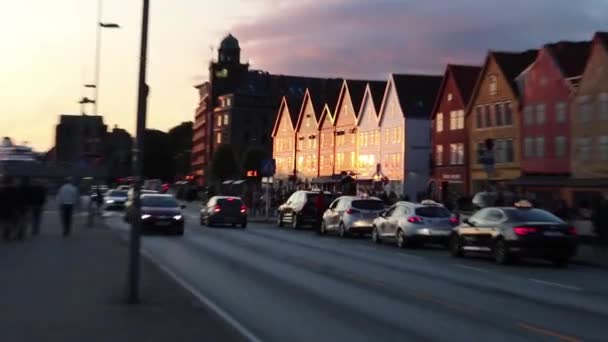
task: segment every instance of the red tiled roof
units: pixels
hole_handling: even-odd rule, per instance
[[[430,118],[430,113],[442,81],[443,76],[427,75],[414,75],[392,74],[396,93],[402,110],[407,117]]]
[[[550,53],[561,70],[564,78],[569,78],[579,76],[583,74],[591,49],[591,43],[587,41],[583,42],[571,42],[564,41],[545,45],[545,47]]]

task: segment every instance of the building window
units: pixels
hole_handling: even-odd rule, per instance
[[[442,132],[443,130],[443,114],[441,113],[437,113],[436,118],[436,132]]]
[[[436,145],[436,146],[435,165],[439,165],[437,166],[443,165],[443,145]]]
[[[512,125],[513,121],[512,119],[512,115],[511,102],[505,102],[504,105],[504,125],[508,126]]]
[[[566,103],[564,102],[557,102],[555,105],[555,119],[557,123],[564,123],[566,120]]]
[[[459,110],[457,111],[451,111],[450,114],[450,130],[464,129],[464,112],[463,110]]]
[[[590,159],[591,143],[591,138],[587,137],[583,138],[579,138],[577,142],[577,149],[578,149],[577,153],[579,161],[587,161]]]
[[[222,142],[222,134],[221,132],[217,132],[216,135],[216,142],[217,144],[221,144]]]
[[[534,157],[534,139],[532,138],[525,138],[524,141],[524,155],[527,159],[528,158]]]
[[[350,156],[349,161],[350,162],[349,167],[350,169],[354,169],[356,164],[355,152],[350,152]]]
[[[223,119],[223,125],[225,126],[229,125],[229,116],[228,114],[224,114]]]
[[[539,125],[541,125],[545,123],[545,116],[546,118],[545,112],[545,108],[546,108],[545,104],[538,104],[536,107],[536,123]]]
[[[222,115],[219,115],[216,117],[217,127],[221,127],[222,125]]]
[[[502,104],[498,104],[498,103],[494,105],[494,111],[495,125],[498,126],[502,126],[504,125],[503,120],[503,110],[502,112],[503,107]]]
[[[603,135],[605,136],[599,136],[598,139],[599,156],[599,160],[604,161],[608,160],[608,135]]]
[[[608,93],[600,93],[598,97],[598,106],[599,116],[601,120],[608,120]]]
[[[545,150],[544,137],[537,137],[536,140],[536,157],[544,157],[545,153]]]
[[[482,111],[482,109],[479,105],[477,108],[476,106],[476,111],[475,115],[476,121],[476,128],[483,128]]]
[[[460,165],[464,163],[464,144],[460,143],[456,144],[450,144],[450,164],[453,165]]]
[[[532,125],[533,121],[533,108],[530,106],[526,106],[524,109],[524,125],[528,126]]]
[[[564,157],[566,154],[566,137],[562,136],[559,136],[555,137],[555,156],[558,157]]]
[[[226,106],[229,107],[231,106],[231,98],[226,98]]]
[[[447,101],[450,102],[453,100],[453,95],[452,93],[448,93],[447,97]]]
[[[491,107],[490,105],[486,105],[484,108],[484,115],[485,127],[490,127],[492,126],[491,115]]]
[[[497,81],[497,77],[495,75],[491,75],[490,77],[489,75],[489,94],[492,95],[496,95],[498,91]]]
[[[496,140],[494,149],[495,159],[495,163],[511,163],[514,161],[513,140],[511,139],[504,139],[502,140]]]
[[[580,122],[585,123],[590,121],[591,119],[591,106],[586,96],[583,96],[578,98],[578,115],[579,113]]]

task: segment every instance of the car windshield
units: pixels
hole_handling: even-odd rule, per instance
[[[223,207],[239,207],[243,204],[241,200],[236,198],[226,198],[224,199],[219,199],[217,200],[217,204]]]
[[[154,207],[171,208],[178,207],[178,203],[173,197],[165,196],[143,196],[141,200],[142,200],[142,206],[147,207]]]
[[[384,205],[382,201],[376,200],[356,200],[352,201],[352,207],[357,209],[368,210],[382,210],[384,209]]]
[[[511,209],[505,210],[509,218],[509,221],[520,222],[541,222],[560,223],[564,223],[561,219],[550,213],[544,210],[532,208],[533,209],[516,209],[515,208]]]
[[[416,208],[415,213],[416,211],[416,215],[424,217],[434,217],[445,218],[450,217],[450,212],[444,207],[434,206],[430,206],[428,207],[422,207]]]
[[[127,197],[127,195],[128,195],[126,191],[114,190],[116,191],[111,191],[109,194],[109,196],[114,197]]]

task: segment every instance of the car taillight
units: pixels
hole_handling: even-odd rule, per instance
[[[355,214],[361,213],[359,211],[351,208],[352,209],[349,209],[345,212],[350,215]]]
[[[458,224],[459,222],[458,218],[454,216],[453,216],[449,218],[450,223],[453,224]]]
[[[568,228],[567,232],[569,235],[576,236],[578,235],[577,229],[575,227],[572,227]]]
[[[422,218],[418,216],[412,216],[408,218],[408,222],[418,224],[423,222],[423,218]]]
[[[538,228],[530,227],[514,227],[513,229],[516,235],[523,236],[530,234],[532,234],[537,233],[539,229]]]
[[[242,213],[246,213],[247,209],[248,208],[244,205],[242,205],[240,209],[241,214]]]
[[[219,205],[215,205],[214,210],[214,212],[220,212],[221,210],[221,206]]]

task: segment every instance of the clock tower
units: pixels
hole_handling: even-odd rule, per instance
[[[249,69],[249,64],[240,64],[240,56],[241,50],[237,39],[230,34],[222,40],[218,53],[217,61],[211,62],[209,72],[212,96],[213,101],[212,108],[217,105],[217,97],[223,95],[232,93],[241,83],[245,78]]]

